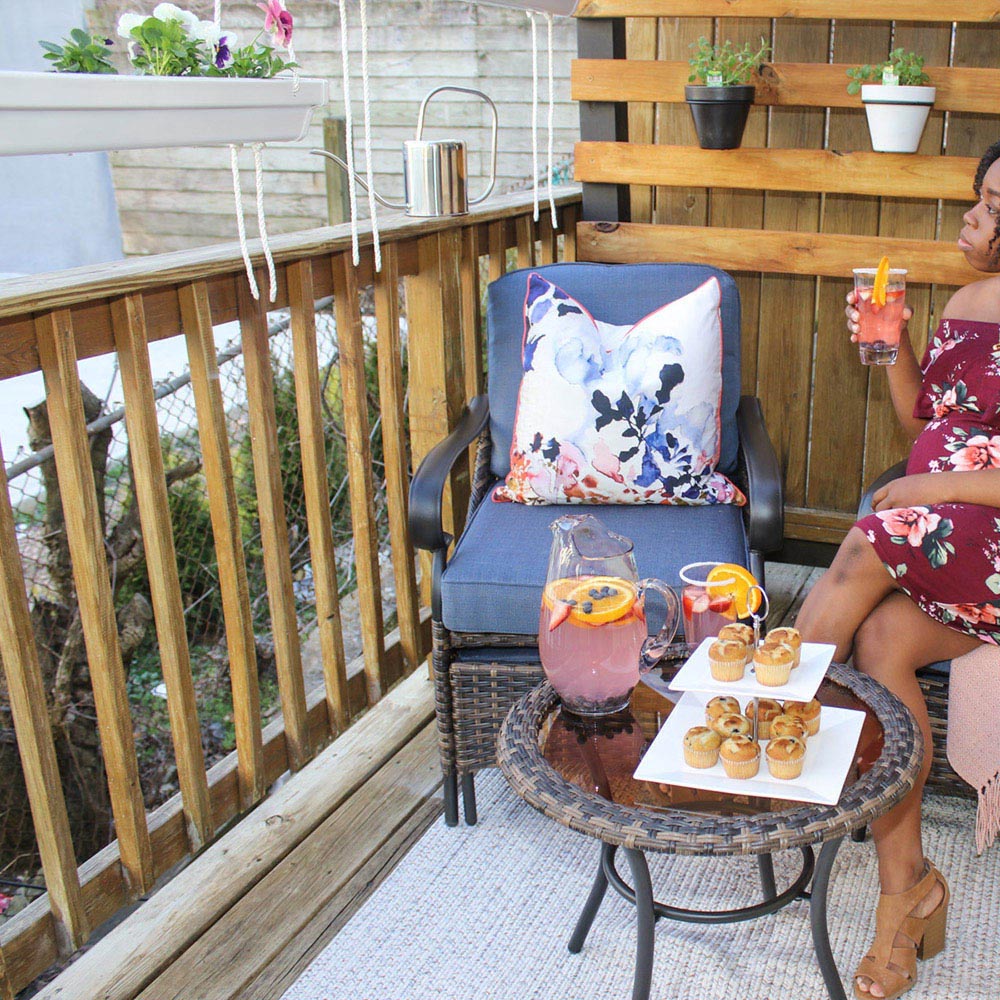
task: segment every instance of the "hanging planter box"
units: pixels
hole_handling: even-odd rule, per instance
[[[932,106],[936,97],[936,89],[931,86],[920,86],[868,84],[861,87],[861,99],[866,111],[873,150],[881,152],[915,153],[918,149],[921,137]]]
[[[266,80],[249,79],[130,76],[0,71],[0,155],[86,152],[103,150],[218,145],[234,143],[293,141],[305,136],[314,109],[328,101],[326,80],[299,77],[297,89],[290,74]]]
[[[703,85],[685,85],[685,98],[690,107],[701,149],[732,149],[740,146],[751,106],[755,97],[755,88],[751,85],[709,86]]]

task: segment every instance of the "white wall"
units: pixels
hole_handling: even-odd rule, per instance
[[[90,154],[0,157],[0,273],[37,273],[121,258],[122,243],[107,153]],[[18,0],[0,0],[0,69],[43,70],[49,68],[37,43],[39,39],[58,42],[74,27],[85,25],[83,0],[50,0],[28,3]]]

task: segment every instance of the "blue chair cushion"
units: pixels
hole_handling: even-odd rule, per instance
[[[679,586],[679,571],[685,564],[698,561],[717,560],[748,565],[749,556],[741,509],[730,505],[688,507],[633,505],[592,506],[570,505],[530,506],[512,503],[495,503],[489,494],[477,509],[458,544],[441,580],[442,621],[447,629],[457,632],[537,635],[540,605],[552,540],[550,522],[567,513],[593,513],[608,528],[633,540],[639,577],[656,577],[675,587]],[[656,595],[650,593],[648,621],[652,633],[663,622]]]
[[[529,274],[539,273],[587,307],[596,319],[616,325],[634,323],[665,304],[687,294],[714,276],[720,281],[723,332],[723,384],[721,410],[721,444],[718,470],[729,475],[736,467],[738,441],[736,415],[741,389],[740,342],[740,303],[738,289],[730,274],[709,266],[689,264],[645,264],[611,265],[592,263],[561,263],[511,272],[490,284],[488,291],[488,348],[490,423],[492,442],[491,473],[501,479],[507,474],[519,390],[522,374],[522,346],[524,331],[524,305]]]
[[[951,659],[944,661],[937,661],[924,666],[919,669],[918,674],[934,675],[944,678],[950,678]]]

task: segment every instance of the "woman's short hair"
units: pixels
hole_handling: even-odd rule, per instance
[[[988,148],[983,155],[978,165],[975,176],[973,185],[974,191],[978,198],[981,194],[982,184],[986,173],[996,160],[1000,159],[1000,141],[997,141]]]

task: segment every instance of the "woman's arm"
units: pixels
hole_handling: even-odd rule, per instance
[[[876,492],[873,497],[873,507],[875,511],[919,505],[931,505],[943,503],[969,503],[1000,508],[1000,469],[981,469],[981,470],[916,474],[905,476],[891,482]]]

